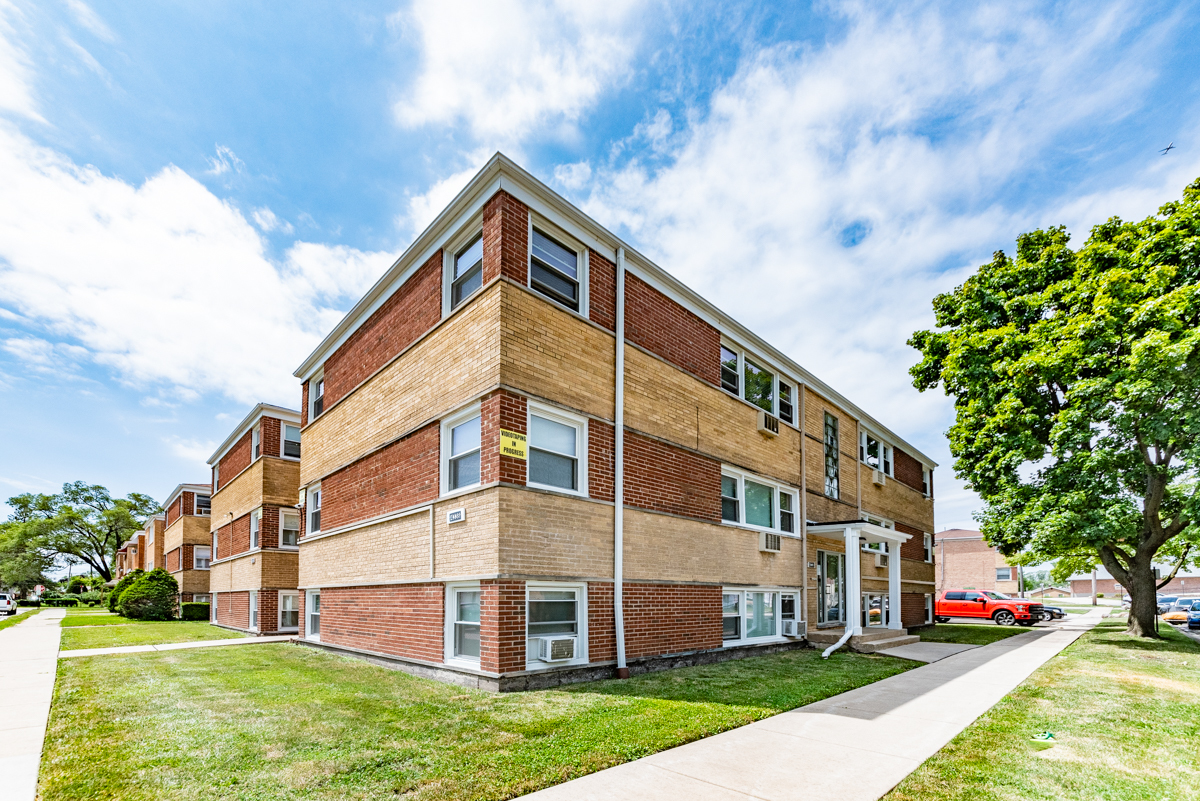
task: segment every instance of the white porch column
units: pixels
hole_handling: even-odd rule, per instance
[[[900,542],[889,542],[887,547],[889,552],[888,567],[889,589],[889,629],[902,629],[901,598]]]
[[[846,565],[846,596],[844,606],[846,610],[846,630],[855,635],[862,635],[860,606],[861,602],[860,569],[861,556],[860,552],[858,528],[848,527],[845,529]]]

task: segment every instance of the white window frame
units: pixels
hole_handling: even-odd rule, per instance
[[[475,417],[481,417],[481,404],[474,403],[443,419],[441,426],[440,443],[440,496],[445,497],[450,497],[475,490],[482,486],[482,455],[483,451],[482,430],[482,418],[480,422],[481,430],[480,455],[480,482],[451,490],[449,485],[451,446],[451,433],[453,428]]]
[[[931,533],[924,533],[923,536],[924,561],[927,563],[932,563],[934,555],[933,536]]]
[[[207,603],[211,604],[211,594],[194,594],[192,602],[197,603]],[[198,600],[201,598],[206,600]]]
[[[211,537],[212,540],[211,545],[211,558],[210,562],[218,560],[218,551],[219,531],[213,531]]]
[[[720,346],[737,355],[737,370],[738,392],[734,393],[725,388],[723,381],[719,382],[722,391],[740,399],[756,410],[765,411],[757,404],[746,398],[745,363],[748,359],[758,367],[772,373],[772,408],[769,413],[780,420],[783,424],[799,429],[799,413],[798,394],[800,383],[786,375],[771,362],[752,353],[728,339],[722,337]],[[781,380],[789,386],[791,394],[792,422],[785,421],[780,416],[780,384]]]
[[[220,489],[219,475],[220,459],[212,466],[212,480],[214,493]]]
[[[202,493],[193,493],[193,516],[211,516],[211,500],[212,496],[211,494],[205,495]],[[198,512],[198,497],[207,497],[209,500],[207,512]]]
[[[324,378],[323,369],[309,379],[308,420],[310,424],[321,415],[315,413],[315,405],[318,397],[324,399],[324,388],[320,396],[314,394],[316,388],[319,383],[323,386]],[[323,407],[321,414],[323,415],[326,410]]]
[[[252,462],[263,456],[261,429],[261,424],[256,424],[252,427],[251,434]]]
[[[736,479],[738,483],[738,521],[720,520],[723,525],[749,529],[757,531],[766,531],[790,538],[800,538],[800,503],[799,489],[786,484],[735,468],[723,465],[721,470],[722,476]],[[775,520],[773,527],[765,527],[745,522],[746,514],[745,484],[747,480],[770,487],[772,491],[772,500]],[[779,502],[780,494],[791,495],[793,508],[789,510],[793,517],[795,530],[791,532],[784,531],[781,525],[782,517]]]
[[[259,631],[259,605],[258,592],[254,590],[249,591],[248,616],[248,626],[251,631]]]
[[[310,536],[321,531],[321,529],[312,527],[313,512],[320,514],[322,499],[321,485],[319,482],[307,488],[305,499],[305,536]],[[314,497],[316,501],[314,505],[313,501]]]
[[[890,442],[865,429],[860,429],[859,458],[861,463],[871,468],[880,470],[886,475],[894,478],[895,458],[895,448]],[[880,463],[878,467],[871,466],[867,459],[868,440],[874,440],[878,445]]]
[[[891,549],[889,548],[887,543],[879,542],[871,542],[861,541],[860,548],[863,551],[869,551],[873,553],[885,554],[889,554]],[[894,521],[874,515],[864,513],[862,516],[865,521],[886,529],[895,530],[895,525]]]
[[[251,511],[249,517],[249,525],[250,549],[253,550],[261,547],[261,534],[262,508],[260,507]]]
[[[934,595],[927,592],[924,596],[924,601],[925,623],[930,624],[934,623]]]
[[[286,430],[289,426],[297,429],[298,436],[302,427],[297,423],[292,423],[280,420],[280,450],[279,457],[294,461],[300,461],[300,457],[287,456],[285,452],[287,439],[286,436]],[[302,440],[296,440],[301,443],[301,448],[303,453]]]
[[[931,489],[932,483],[932,470],[924,465],[922,467],[923,492],[924,497],[932,497]]]
[[[297,550],[299,546],[299,536],[301,523],[299,510],[295,510],[279,509],[279,515],[280,523],[279,530],[278,547],[282,549],[293,550]],[[296,521],[297,541],[295,545],[288,545],[283,543],[284,519],[289,516],[293,517]]]
[[[303,629],[305,639],[311,640],[317,642],[321,641],[319,629],[321,613],[319,610],[319,600],[321,593],[320,589],[306,591],[306,601],[304,611]],[[310,628],[310,618],[312,614],[313,602],[314,597],[318,600],[317,604],[318,608],[316,615],[318,619],[318,632],[314,635]]]
[[[566,494],[586,497],[588,493],[588,418],[566,412],[551,406],[530,401],[527,405],[527,418],[526,422],[527,442],[526,483],[529,487]],[[540,417],[574,428],[576,432],[576,458],[578,470],[577,479],[578,489],[569,489],[537,483],[530,480],[531,471],[529,466],[532,455],[533,442],[532,431],[532,418],[535,414]]]
[[[552,222],[530,210],[527,227],[526,286],[533,292],[566,311],[587,318],[589,313],[589,275],[590,249],[576,237],[568,233]],[[576,252],[578,260],[577,266],[579,290],[579,311],[572,310],[553,298],[532,287],[533,232],[535,228],[548,237],[555,240],[560,244]]]
[[[588,664],[588,592],[586,583],[572,582],[527,582],[525,596],[526,642],[526,668],[530,670],[555,668],[565,666]],[[572,590],[576,591],[576,659],[569,661],[552,663],[544,662],[536,658],[530,659],[529,636],[528,632],[529,618],[528,612],[531,590],[542,590],[553,591]]]
[[[197,550],[207,548],[210,546],[201,546],[197,545],[193,547],[193,563],[192,570],[210,570],[213,555],[211,549],[210,550],[208,561],[209,563],[209,567],[200,567],[198,563]]]
[[[455,628],[457,612],[456,599],[456,592],[482,592],[480,582],[452,582],[446,584],[445,590],[444,637],[444,659],[447,664],[464,666],[478,669],[480,665],[480,659],[466,656],[459,656],[454,653]],[[482,630],[482,596],[481,599],[481,619],[480,626]]]
[[[483,288],[482,275],[480,289],[463,298],[458,307],[452,307],[452,287],[454,280],[455,257],[478,237],[482,238],[483,233],[482,222],[482,211],[469,221],[456,233],[446,239],[442,246],[443,259],[442,302],[442,318],[446,317],[461,307],[467,305],[469,299]]]
[[[799,589],[794,587],[756,587],[735,586],[722,588],[722,596],[727,594],[740,594],[739,605],[739,639],[723,639],[723,647],[737,647],[747,645],[788,641],[781,635],[782,607],[782,595],[793,595],[796,600],[796,619],[803,620],[803,611],[800,605],[801,594]],[[748,605],[746,596],[751,593],[769,593],[774,595],[774,607],[775,611],[774,622],[775,632],[771,635],[752,637],[746,637]]]
[[[299,613],[299,592],[290,590],[282,590],[278,592],[277,607],[277,631],[298,631],[300,626]],[[283,599],[289,596],[296,599],[297,626],[284,626],[282,616],[284,611],[283,606]]]

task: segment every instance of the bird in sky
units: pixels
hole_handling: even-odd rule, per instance
[[[1168,146],[1160,151],[1161,155],[1166,155],[1170,151],[1175,148],[1175,147],[1172,141]]]

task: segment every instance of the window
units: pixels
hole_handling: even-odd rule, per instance
[[[309,591],[306,600],[306,638],[320,641],[320,591]]]
[[[198,603],[211,603],[211,596],[206,594],[197,594],[193,596],[193,602]]]
[[[580,307],[579,258],[577,253],[544,234],[535,228],[532,233],[530,272],[530,285],[537,291],[574,311],[579,311]]]
[[[793,534],[795,533],[795,513],[798,507],[798,498],[794,489],[742,473],[731,468],[723,469],[721,496],[723,521]]]
[[[745,399],[772,415],[775,413],[774,402],[774,375],[754,363],[747,357],[744,361],[745,389]]]
[[[482,286],[482,259],[483,255],[482,234],[455,255],[451,288],[451,296],[450,309],[454,309],[465,299]]]
[[[880,470],[889,476],[893,476],[892,457],[892,447],[865,431],[861,431],[860,436],[860,460],[874,469]]]
[[[740,389],[738,363],[739,358],[737,353],[721,345],[720,353],[721,359],[721,372],[722,388],[740,397]]]
[[[218,551],[217,547],[219,538],[218,532],[214,532],[212,535],[211,554],[211,559],[214,560],[218,559]]]
[[[585,423],[581,420],[576,421],[558,414],[531,407],[529,417],[528,485],[538,486],[578,492],[582,491],[581,461],[579,455],[583,448]]]
[[[726,589],[722,596],[723,641],[727,644],[735,644],[752,640],[761,640],[779,636],[779,619],[795,619],[796,609],[796,594],[792,592],[782,593],[776,590],[734,590]]]
[[[249,628],[252,630],[258,630],[258,591],[249,591]]]
[[[927,497],[931,496],[932,492],[931,479],[931,473],[932,471],[927,468],[922,468],[922,482],[923,494]]]
[[[280,517],[281,521],[280,542],[280,546],[285,548],[298,547],[300,521],[299,514],[291,512],[282,512]]]
[[[825,474],[825,495],[835,499],[839,497],[839,461],[838,438],[838,420],[832,414],[824,413],[824,452]]]
[[[791,385],[781,380],[779,382],[779,418],[786,423],[795,424],[794,415],[794,410],[793,389]]]
[[[924,622],[931,625],[934,621],[934,598],[932,594],[924,594],[924,607],[925,615]]]
[[[282,456],[290,458],[300,458],[301,454],[301,436],[300,427],[284,423],[283,428],[283,433]]]
[[[219,476],[219,462],[213,466],[212,471],[212,484],[214,491],[220,489]]]
[[[195,514],[199,516],[206,516],[210,514],[211,510],[211,499],[209,495],[196,495],[194,503]]]
[[[309,489],[307,493],[308,520],[307,533],[311,535],[321,530],[320,514],[321,510],[321,490],[319,485]]]
[[[933,562],[933,539],[932,534],[926,532],[923,536],[924,561],[929,562]]]
[[[480,484],[481,479],[480,466],[481,434],[481,419],[477,409],[470,412],[471,416],[465,419],[461,417],[453,418],[443,425],[443,449],[446,453],[445,486],[448,492]]]
[[[281,592],[279,596],[279,620],[278,627],[280,630],[299,629],[299,612],[298,593],[292,592]]]
[[[541,659],[541,643],[539,637],[575,638],[574,658],[572,662],[583,663],[587,661],[587,649],[585,639],[586,599],[586,589],[584,585],[542,584],[526,584],[527,664],[545,666]]]
[[[313,380],[311,394],[312,395],[310,420],[320,416],[323,412],[324,404],[324,381],[323,376]]]
[[[261,510],[255,510],[250,513],[249,525],[250,547],[251,549],[259,547],[260,532],[261,524]]]
[[[944,600],[949,601],[951,600],[960,601],[966,600],[967,594],[963,592],[947,592],[944,597]]]
[[[1006,567],[1004,568],[996,568],[996,581],[1009,581],[1013,580],[1012,575],[1012,568]]]
[[[259,426],[255,426],[252,430],[252,460],[257,459],[261,456],[261,432]]]
[[[480,659],[480,624],[481,592],[478,585],[462,587],[450,587],[448,591],[451,607],[450,618],[452,622],[450,657],[476,662]]]
[[[211,556],[212,552],[208,546],[195,546],[193,549],[193,569],[200,570],[206,570],[210,569],[211,563]]]

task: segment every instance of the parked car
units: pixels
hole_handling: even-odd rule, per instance
[[[16,596],[6,593],[0,593],[0,612],[8,616],[16,615],[17,610],[17,600]]]
[[[1195,601],[1190,608],[1187,619],[1187,626],[1189,630],[1200,630],[1200,601]]]
[[[1171,605],[1178,600],[1178,596],[1169,596],[1159,595],[1157,598],[1157,610],[1159,615],[1164,614],[1170,609]]]
[[[1042,615],[1042,620],[1048,622],[1059,619],[1065,618],[1066,614],[1062,608],[1049,606],[1043,606]]]
[[[1200,601],[1200,598],[1178,598],[1162,616],[1164,621],[1174,624],[1182,624],[1187,622],[1189,613],[1195,602]]]
[[[946,590],[935,602],[935,621],[946,622],[953,617],[981,618],[994,620],[998,625],[1014,625],[1031,626],[1043,618],[1043,605],[1026,599],[1016,598],[990,591],[956,590]]]

